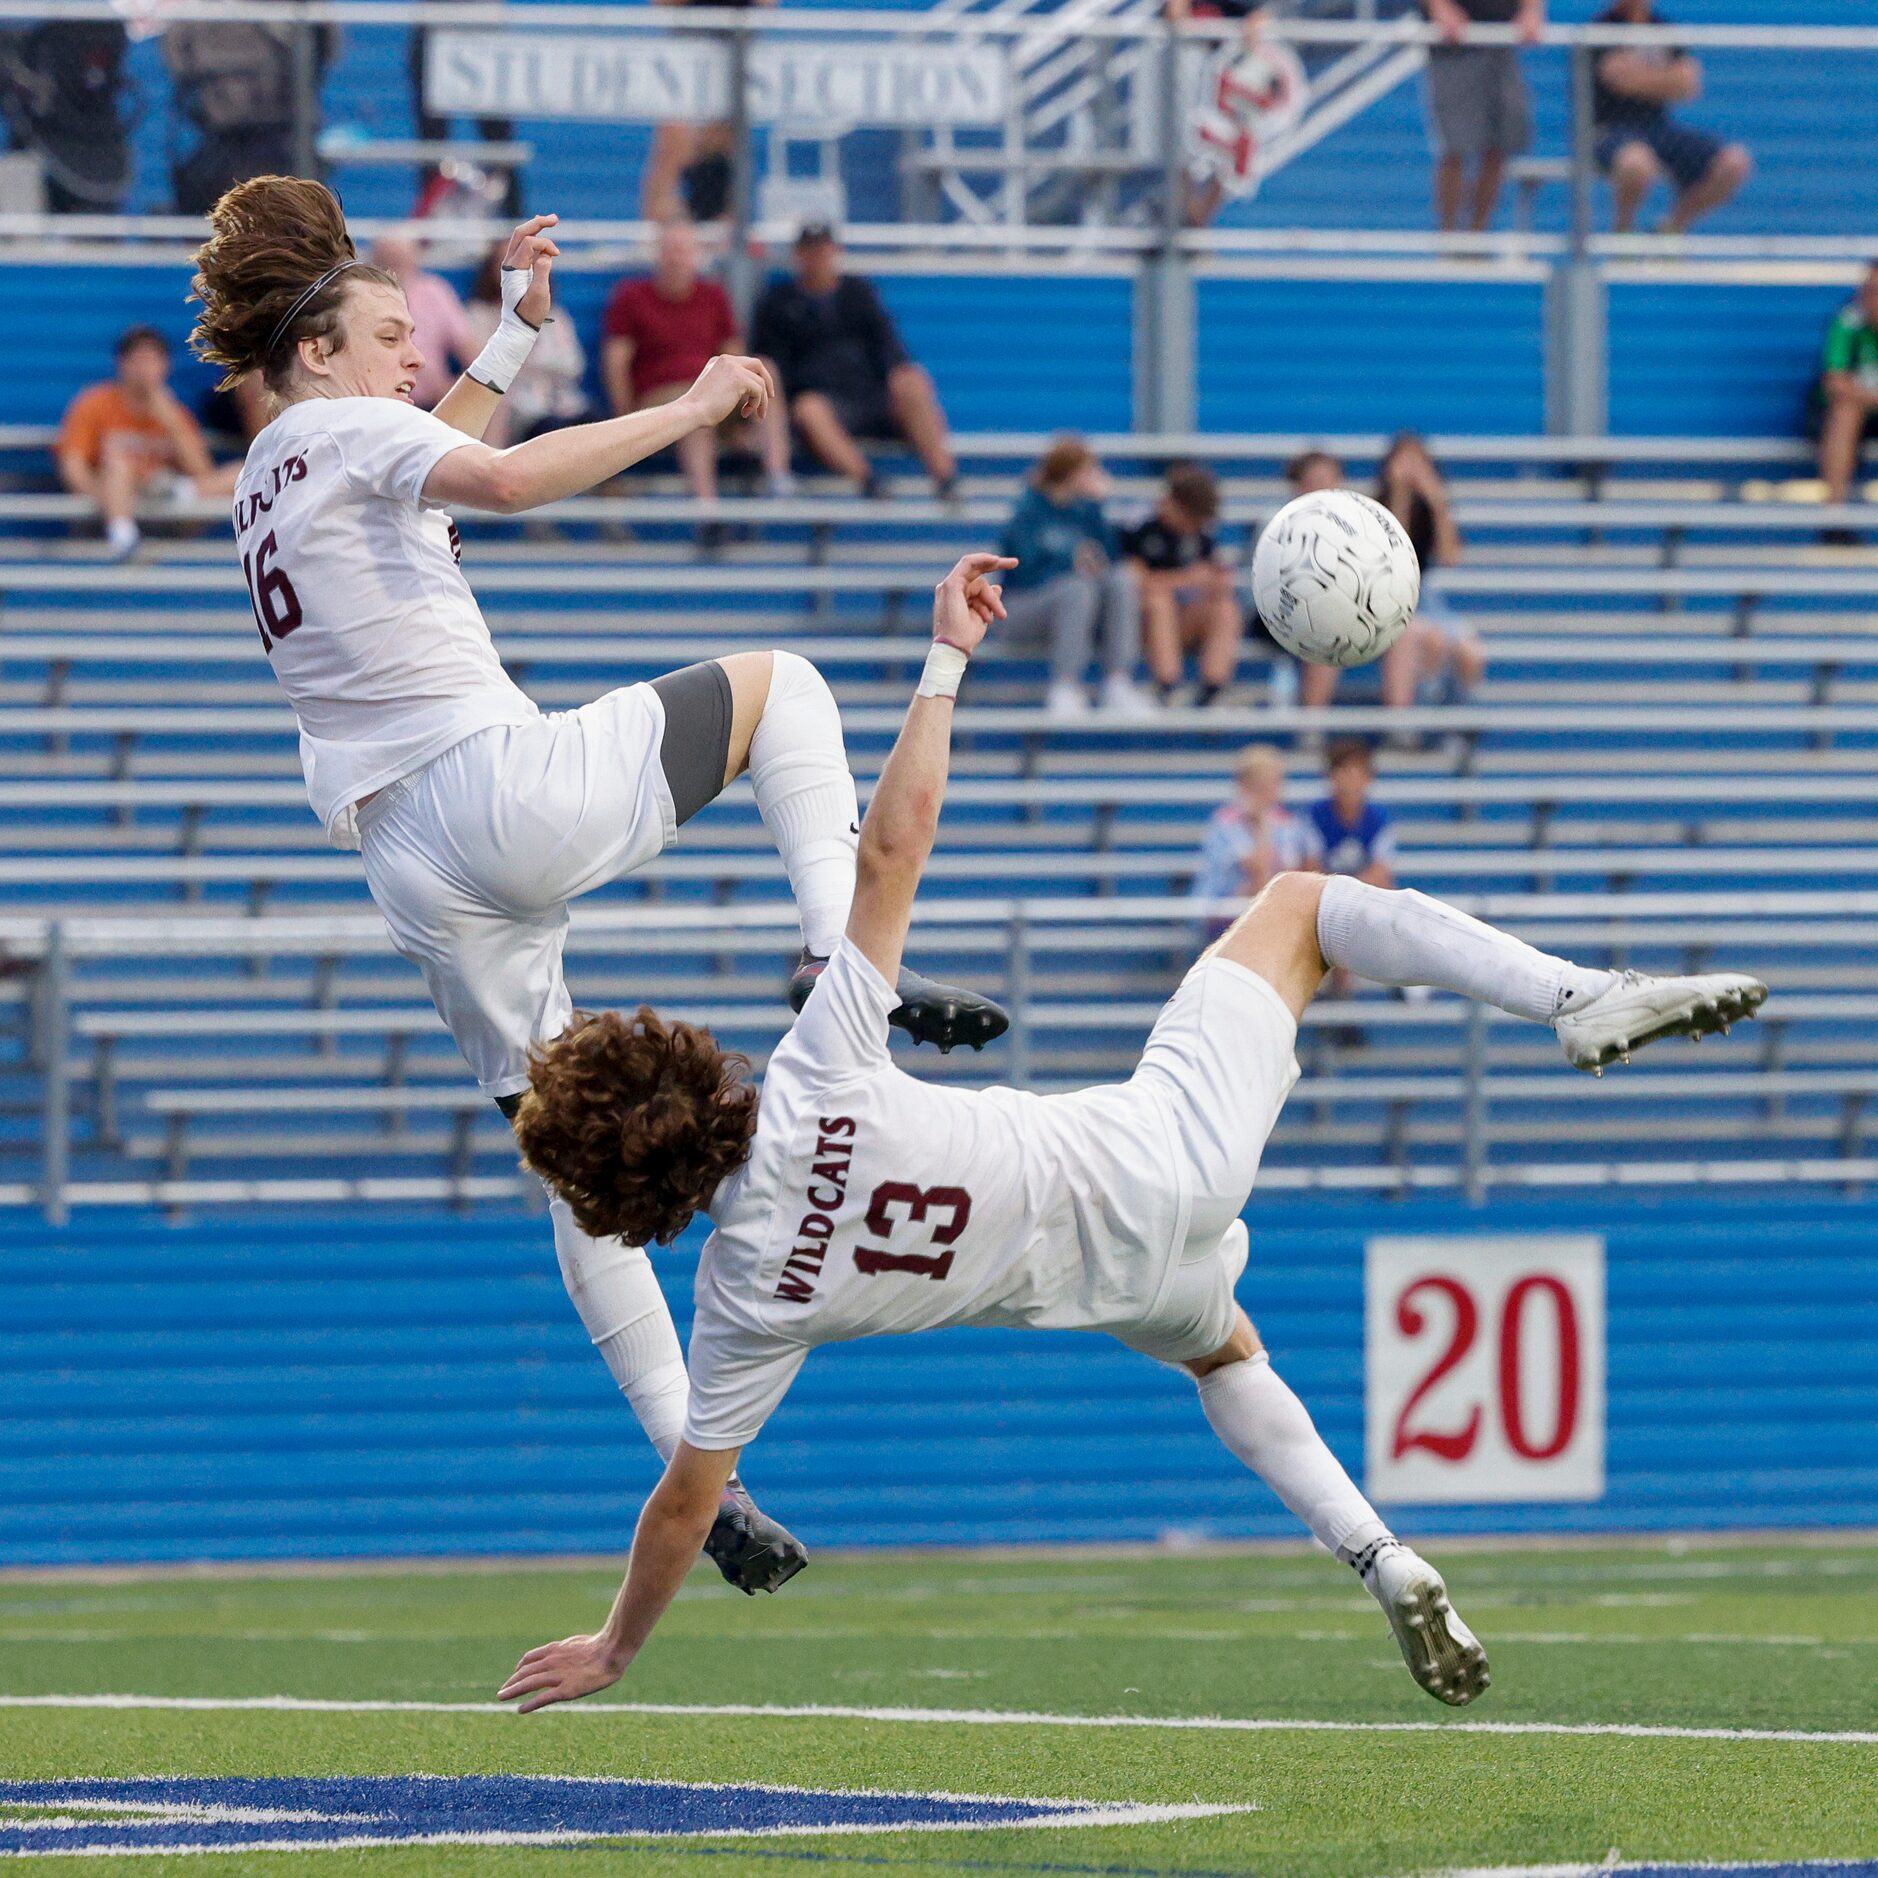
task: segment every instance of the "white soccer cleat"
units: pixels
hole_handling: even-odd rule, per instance
[[[1450,1706],[1464,1706],[1478,1697],[1491,1684],[1486,1650],[1454,1611],[1441,1575],[1415,1552],[1398,1542],[1380,1552],[1363,1575],[1363,1583],[1384,1611],[1411,1675],[1424,1690]]]
[[[1632,1052],[1664,1036],[1683,1035],[1695,1040],[1719,1030],[1725,1034],[1734,1022],[1753,1017],[1767,995],[1767,986],[1755,978],[1735,973],[1658,977],[1625,970],[1610,988],[1586,1005],[1557,1019],[1553,1027],[1570,1064],[1597,1076],[1612,1061],[1628,1062]]]

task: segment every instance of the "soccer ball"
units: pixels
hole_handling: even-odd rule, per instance
[[[1253,596],[1260,616],[1275,639],[1298,658],[1320,665],[1350,668],[1380,657],[1399,637],[1417,608],[1421,573],[1415,552],[1398,520],[1380,504],[1351,490],[1314,491],[1293,499],[1277,512],[1259,538],[1253,561]]]

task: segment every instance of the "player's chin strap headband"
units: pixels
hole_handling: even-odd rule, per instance
[[[355,258],[343,261],[320,276],[300,294],[276,326],[266,348],[266,354],[270,359],[296,318],[324,288],[348,269],[362,264]]]

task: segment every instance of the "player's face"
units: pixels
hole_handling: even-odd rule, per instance
[[[341,307],[339,323],[344,343],[326,359],[333,388],[343,395],[409,399],[411,388],[426,361],[415,340],[413,323],[402,291],[370,281],[354,284]]]

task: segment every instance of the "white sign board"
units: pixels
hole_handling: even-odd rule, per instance
[[[1596,1236],[1516,1236],[1378,1237],[1368,1241],[1366,1264],[1366,1487],[1371,1499],[1394,1504],[1597,1500],[1603,1495],[1605,1443],[1605,1289],[1603,1240]]]
[[[425,102],[435,115],[663,122],[713,122],[730,118],[730,55],[724,42],[692,34],[596,36],[524,31],[437,31],[427,34]],[[748,98],[752,122],[811,126],[822,136],[856,125],[920,127],[998,124],[1007,111],[1007,64],[996,47],[903,43],[884,39],[819,37],[812,40],[756,40],[748,52]]]

